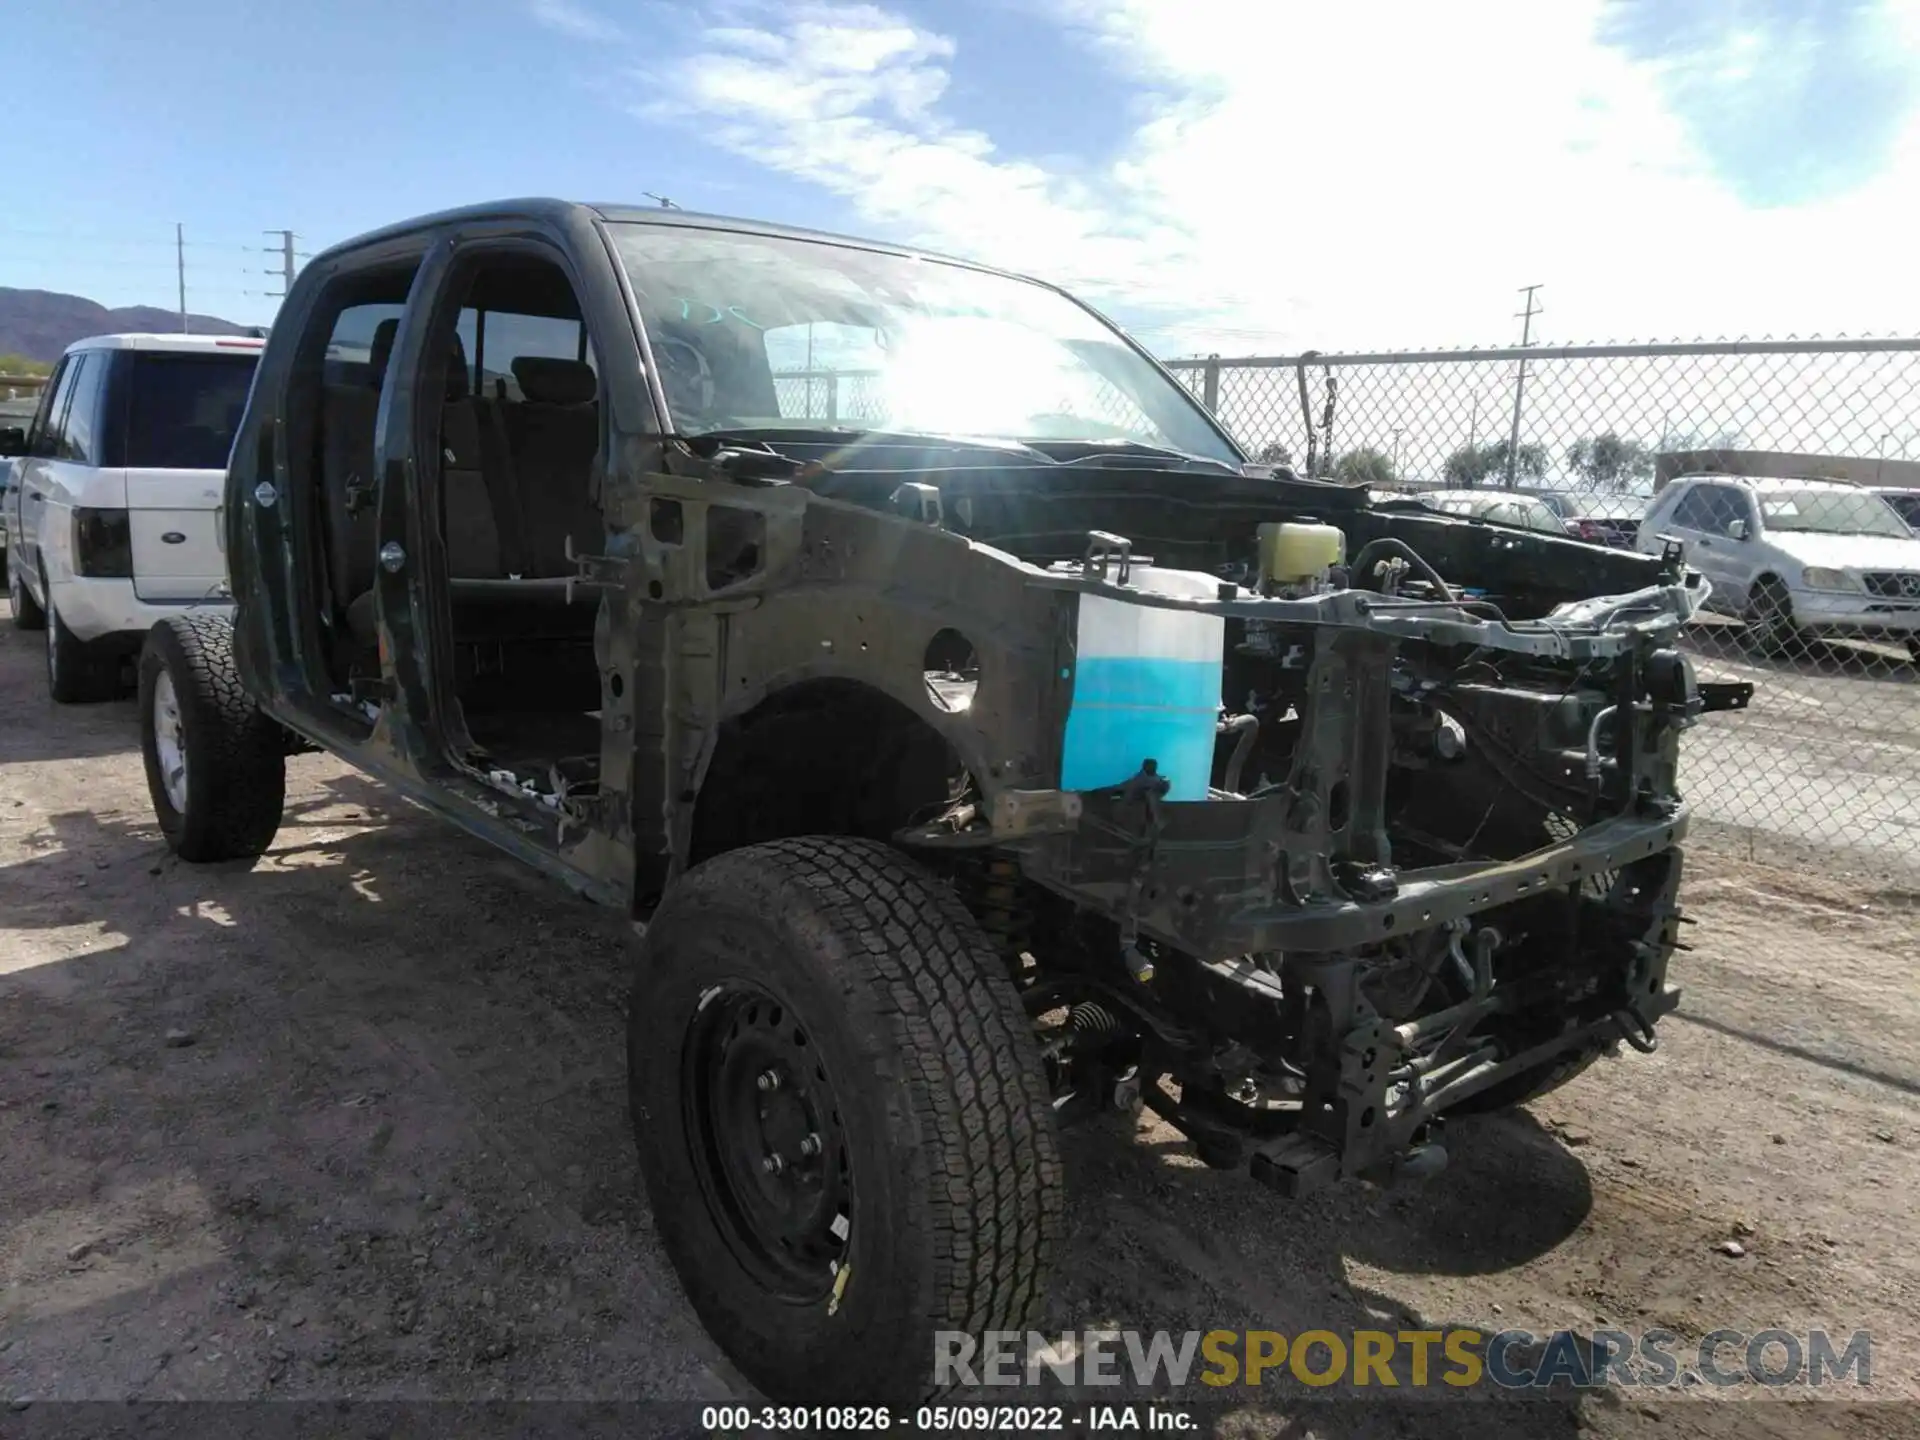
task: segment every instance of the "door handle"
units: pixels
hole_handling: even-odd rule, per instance
[[[42,492],[28,492],[27,498],[36,501],[44,499]]]

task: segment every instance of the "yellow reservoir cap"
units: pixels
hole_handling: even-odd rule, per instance
[[[1258,525],[1260,578],[1267,583],[1296,584],[1317,578],[1327,569],[1344,561],[1345,536],[1341,530],[1329,525],[1288,522],[1269,522]]]

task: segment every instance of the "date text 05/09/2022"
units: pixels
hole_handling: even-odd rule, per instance
[[[1182,1433],[1198,1430],[1198,1421],[1190,1412],[1169,1405],[1123,1404],[1075,1406],[1040,1405],[924,1405],[911,1412],[878,1406],[707,1406],[701,1412],[702,1429],[710,1433],[783,1432],[808,1433],[849,1432],[959,1433],[1136,1432]]]

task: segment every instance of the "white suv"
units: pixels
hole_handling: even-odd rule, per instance
[[[1776,653],[1798,637],[1861,637],[1904,643],[1915,664],[1920,665],[1920,541],[1886,501],[1871,490],[1840,482],[1715,474],[1677,477],[1660,492],[1640,526],[1636,548],[1656,554],[1665,535],[1685,542],[1687,564],[1707,577],[1712,587],[1707,606],[1741,617],[1758,648]]]
[[[68,702],[111,698],[122,691],[122,669],[156,621],[192,608],[230,604],[219,519],[229,454],[263,343],[257,339],[179,335],[112,335],[78,341],[63,355],[27,431],[0,432],[0,453],[20,451],[6,499],[8,589],[16,627],[46,630],[49,684],[54,700]]]

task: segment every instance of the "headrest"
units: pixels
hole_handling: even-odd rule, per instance
[[[525,399],[538,403],[557,405],[580,405],[592,402],[597,397],[597,375],[587,362],[522,354],[512,360],[511,369]]]
[[[456,402],[466,400],[470,392],[470,375],[467,357],[461,336],[457,332],[452,335],[445,386],[445,401]]]
[[[399,325],[398,316],[380,321],[372,336],[369,353],[369,380],[373,388],[378,388],[383,384]]]

